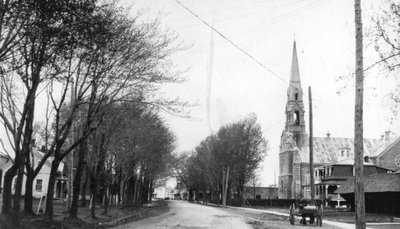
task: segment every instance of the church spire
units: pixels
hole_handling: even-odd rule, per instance
[[[296,41],[294,41],[293,46],[292,59],[291,70],[290,79],[290,83],[295,83],[293,82],[300,83],[300,78],[298,62],[297,53],[296,45]]]

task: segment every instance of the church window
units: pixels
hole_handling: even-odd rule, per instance
[[[294,113],[293,117],[294,117],[293,123],[294,122],[296,124],[300,124],[299,115],[299,111],[296,110]]]
[[[296,91],[295,95],[295,99],[297,102],[298,98],[298,93]]]
[[[395,160],[395,165],[398,167],[400,167],[400,155],[396,157]]]

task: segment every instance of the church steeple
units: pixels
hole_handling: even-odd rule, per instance
[[[293,47],[292,60],[291,65],[289,86],[287,92],[288,99],[286,106],[286,120],[285,131],[288,131],[292,133],[295,141],[298,148],[302,147],[305,134],[304,108],[303,97],[303,92],[301,86],[298,59],[297,54],[296,43],[294,40]]]
[[[288,97],[288,102],[291,101],[303,101],[303,94],[301,86],[299,69],[297,53],[296,43],[294,40],[293,47],[292,58],[290,75],[290,79],[288,91],[287,93]]]
[[[300,78],[298,62],[297,51],[296,47],[296,43],[294,40],[293,46],[292,59],[291,70],[290,79],[290,83],[300,83]]]

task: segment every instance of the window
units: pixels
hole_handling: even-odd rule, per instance
[[[294,113],[294,120],[293,120],[295,124],[300,124],[300,118],[299,111],[296,110]]]
[[[341,150],[341,157],[344,157],[344,150]]]
[[[38,191],[42,191],[42,180],[40,179],[36,179],[36,185],[35,190]]]
[[[295,99],[297,102],[298,98],[298,93],[295,93]]]
[[[261,195],[256,195],[256,199],[261,199]]]
[[[348,150],[346,150],[347,154],[347,157],[350,157],[350,151]]]

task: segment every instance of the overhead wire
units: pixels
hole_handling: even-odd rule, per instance
[[[256,63],[275,77],[283,82],[287,84],[289,84],[289,82],[284,79],[273,71],[267,67],[251,55],[240,47],[229,38],[223,34],[218,30],[205,21],[195,13],[184,5],[178,0],[175,0],[178,4],[199,20],[218,34],[225,40],[227,41],[236,48]],[[287,13],[286,15],[281,15],[277,17],[273,18],[276,19],[280,19],[284,20],[288,18],[289,17],[296,15],[309,9],[322,4],[330,0],[325,0],[320,1],[317,1],[309,4],[300,8]],[[282,122],[282,120],[279,120],[279,121],[268,127],[267,130],[273,127]],[[319,110],[315,103],[313,106]],[[280,21],[276,21],[270,24],[272,24]],[[214,42],[214,44],[216,43],[218,42]]]
[[[289,18],[305,11],[331,0],[326,0],[324,1],[319,1],[315,2],[294,10],[282,15],[280,15],[271,19],[271,20],[280,19],[280,20],[275,21],[268,23],[269,24],[267,26],[275,24],[278,22],[285,20]],[[229,38],[235,37],[239,37],[239,35],[243,36],[243,34],[248,34],[255,31],[260,31],[266,28],[266,26],[263,26],[261,30],[257,28],[263,25],[266,25],[267,23],[263,23],[263,24],[253,27],[235,34],[234,34]],[[208,50],[208,47],[202,47],[204,48],[199,48],[193,52],[191,52],[187,55],[183,55],[181,59],[193,56],[199,54]],[[224,40],[214,41],[215,47],[224,44]],[[318,3],[314,5],[311,5],[315,3]]]
[[[227,37],[212,26],[205,21],[192,11],[184,5],[178,0],[174,0],[190,13],[197,18],[204,24],[210,28],[214,31],[231,44],[235,47],[240,51],[251,59],[261,67],[265,69],[265,70],[269,72],[274,76],[284,82],[287,83],[287,81],[281,77],[276,73],[267,67],[255,58],[232,41]]]
[[[268,11],[275,10],[281,8],[291,6],[289,5],[294,5],[300,2],[307,1],[309,0],[298,0],[298,1],[287,4],[277,6],[264,9],[260,9],[253,11],[237,15],[225,18],[218,20],[213,21],[217,24],[221,22],[237,19],[238,18],[242,18],[249,15],[254,15],[259,13],[263,13]],[[199,24],[192,24],[190,25],[185,25],[181,27],[178,28],[180,29],[189,28],[193,27],[200,26]],[[200,16],[199,13],[198,15]]]
[[[209,12],[203,13],[198,13],[199,16],[203,16],[210,15],[217,13],[234,9],[241,8],[251,5],[259,4],[263,4],[266,2],[264,1],[259,1],[261,2],[243,4],[234,6],[232,7],[224,8]],[[186,16],[188,17],[183,17],[170,20],[172,21],[176,21],[185,20],[191,18],[191,16]]]

